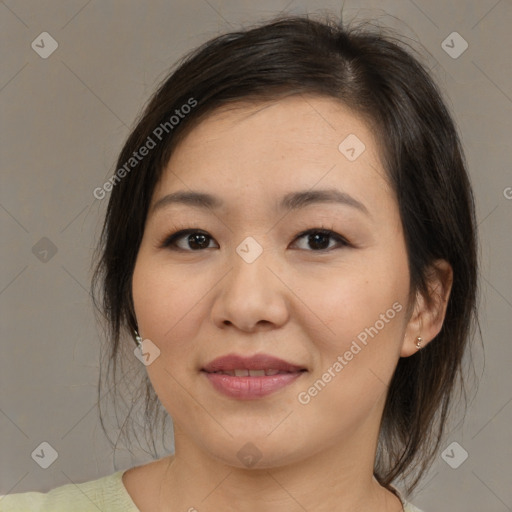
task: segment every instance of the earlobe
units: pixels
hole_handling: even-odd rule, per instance
[[[441,331],[444,321],[453,281],[453,271],[451,265],[445,260],[436,260],[431,266],[427,274],[428,298],[418,291],[416,297],[416,301],[413,313],[410,318],[405,330],[403,341],[400,354],[401,357],[408,357],[426,347],[437,335]]]

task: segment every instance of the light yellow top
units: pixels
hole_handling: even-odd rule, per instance
[[[29,492],[4,495],[0,495],[0,512],[129,512],[140,512],[129,495],[122,481],[122,476],[125,470],[121,470],[110,475],[94,480],[78,484],[67,484],[53,489],[46,493],[38,492]],[[412,505],[403,500],[405,512],[423,512]]]

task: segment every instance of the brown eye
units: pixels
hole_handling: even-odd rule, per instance
[[[340,246],[349,246],[349,243],[340,235],[330,230],[320,229],[310,229],[298,235],[297,239],[305,239],[307,247],[314,252],[327,251]],[[332,241],[336,242],[334,246],[329,246]]]
[[[189,251],[197,251],[208,248],[210,247],[210,243],[213,239],[211,236],[204,232],[196,230],[189,229],[179,231],[167,237],[161,245],[161,247]],[[180,245],[182,239],[184,242]]]

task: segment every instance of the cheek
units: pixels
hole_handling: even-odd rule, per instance
[[[157,345],[161,352],[161,361],[167,369],[177,376],[191,370],[195,370],[196,359],[194,355],[201,351],[201,327],[210,314],[209,292],[211,292],[218,280],[217,273],[204,271],[186,272],[178,265],[169,265],[167,261],[162,262],[157,258],[141,253],[134,270],[132,291],[136,316],[141,336],[148,338]]]
[[[135,312],[141,336],[151,340],[160,349],[160,355],[146,369],[151,382],[156,393],[167,411],[172,411],[173,418],[196,414],[195,406],[189,395],[184,391],[183,384],[189,377],[191,370],[195,371],[193,354],[197,351],[196,341],[199,322],[198,316],[206,314],[202,309],[201,296],[205,294],[204,285],[202,290],[197,288],[200,278],[194,283],[175,267],[159,263],[155,258],[151,258],[141,251],[135,266],[132,282],[132,290]]]
[[[371,335],[378,331],[381,339],[400,332],[406,296],[408,290],[406,273],[400,271],[379,261],[369,258],[367,263],[362,261],[334,272],[330,269],[329,276],[320,278],[320,275],[304,284],[302,295],[306,294],[312,325],[316,322],[324,335],[317,339],[329,353],[333,351],[338,352],[351,344],[352,340],[358,339],[364,343],[365,339],[372,339]]]
[[[401,277],[394,278],[388,274],[381,279],[374,266],[372,271],[355,273],[330,281],[329,287],[310,288],[310,306],[328,327],[322,328],[321,335],[309,329],[309,337],[313,342],[318,356],[314,373],[301,390],[300,404],[310,400],[303,413],[311,416],[320,415],[324,418],[326,430],[351,429],[366,417],[377,403],[383,400],[397,363],[403,334],[403,327],[406,305],[404,301],[408,289]],[[320,325],[314,315],[310,315],[311,325]]]
[[[163,265],[141,252],[135,266],[132,282],[132,289],[135,311],[140,332],[144,337],[149,338],[160,346],[170,337],[174,337],[187,322],[181,321],[186,319],[200,299],[198,292],[192,284],[186,281],[179,269]]]

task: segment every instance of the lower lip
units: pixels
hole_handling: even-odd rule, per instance
[[[301,376],[303,372],[299,372],[280,374],[271,376],[251,377],[238,377],[223,374],[203,372],[216,390],[225,395],[232,398],[243,399],[256,399],[264,397],[273,393],[287,386]]]

